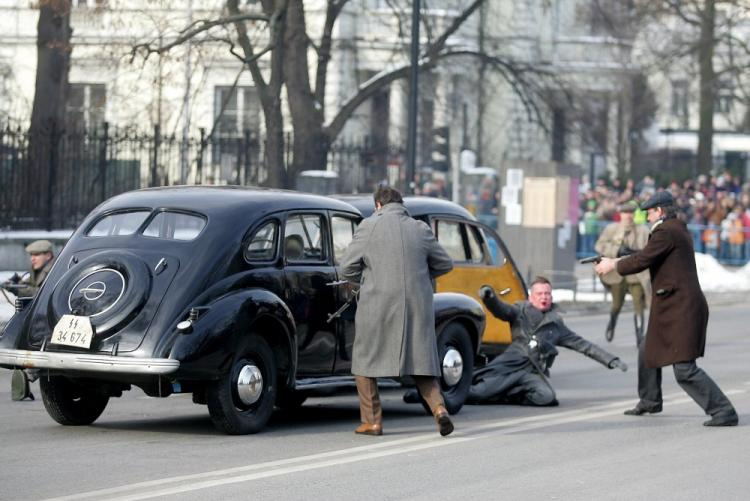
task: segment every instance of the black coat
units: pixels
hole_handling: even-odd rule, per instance
[[[509,305],[500,301],[494,295],[483,300],[493,315],[511,324],[512,343],[505,351],[486,366],[475,371],[471,391],[472,400],[491,400],[507,391],[511,385],[516,383],[518,371],[537,372],[541,370],[547,375],[557,353],[556,346],[561,346],[584,354],[609,368],[611,363],[619,358],[600,347],[576,334],[567,327],[558,313],[555,304],[548,312],[541,312],[527,302],[519,302],[513,305]]]
[[[645,363],[647,367],[655,368],[694,360],[704,354],[709,310],[698,280],[692,239],[684,222],[672,217],[655,226],[645,248],[618,261],[616,268],[621,275],[637,273],[648,268],[650,273],[653,294],[645,347]]]

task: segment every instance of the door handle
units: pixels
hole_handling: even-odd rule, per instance
[[[338,286],[343,285],[348,283],[348,281],[346,280],[338,280],[336,281],[331,282],[324,284],[327,286]]]
[[[500,291],[499,290],[499,295],[502,296],[506,295],[511,292],[511,288],[506,288]]]

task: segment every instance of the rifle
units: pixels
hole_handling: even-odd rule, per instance
[[[329,323],[335,319],[339,318],[344,311],[348,309],[351,305],[357,298],[359,293],[359,289],[357,289],[352,291],[351,295],[347,301],[339,308],[335,312],[328,314],[327,318],[326,323]],[[337,286],[344,285],[350,283],[346,280],[341,280],[325,284],[328,286]]]

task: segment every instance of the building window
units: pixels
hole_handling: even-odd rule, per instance
[[[105,120],[106,98],[106,88],[105,84],[82,83],[71,83],[69,87],[69,93],[67,103],[67,110],[68,122],[74,129],[95,128],[101,126]]]
[[[222,137],[239,137],[246,131],[258,132],[259,124],[259,103],[255,89],[251,87],[216,86],[215,90],[214,111],[217,134]]]
[[[688,108],[688,81],[683,80],[672,81],[671,112],[672,116],[680,119],[680,127],[687,128]]]
[[[729,113],[731,110],[734,93],[732,83],[728,81],[721,81],[718,86],[715,99],[715,111],[719,113]]]
[[[107,0],[71,0],[71,7],[76,8],[93,8],[102,7],[105,5]]]

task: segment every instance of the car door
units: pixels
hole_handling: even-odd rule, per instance
[[[343,281],[342,277],[338,275],[339,284],[336,288],[337,301],[340,308],[351,299],[350,303],[335,321],[337,337],[337,349],[335,369],[335,374],[348,374],[351,370],[351,363],[352,351],[355,333],[355,326],[356,300],[352,299],[354,287]],[[331,232],[334,263],[338,274],[340,260],[352,240],[353,235],[361,218],[347,213],[331,212]]]
[[[297,372],[299,376],[329,374],[333,371],[336,351],[336,338],[335,325],[327,323],[327,315],[336,310],[337,292],[335,286],[328,285],[336,281],[336,274],[331,258],[331,251],[328,244],[330,240],[328,234],[329,230],[325,211],[288,212],[285,222],[281,250],[284,260],[285,290],[285,299],[295,320],[298,351],[298,368]]]
[[[492,286],[503,301],[511,304],[526,298],[525,286],[513,263],[508,257],[507,251],[499,236],[489,228],[478,223],[452,218],[432,217],[431,221],[433,229],[439,241],[454,260],[454,267],[453,271],[437,279],[437,292],[460,292],[481,301],[478,292],[481,286],[486,284]],[[508,323],[496,318],[485,308],[487,321],[481,343],[490,351],[511,342],[510,327]]]

